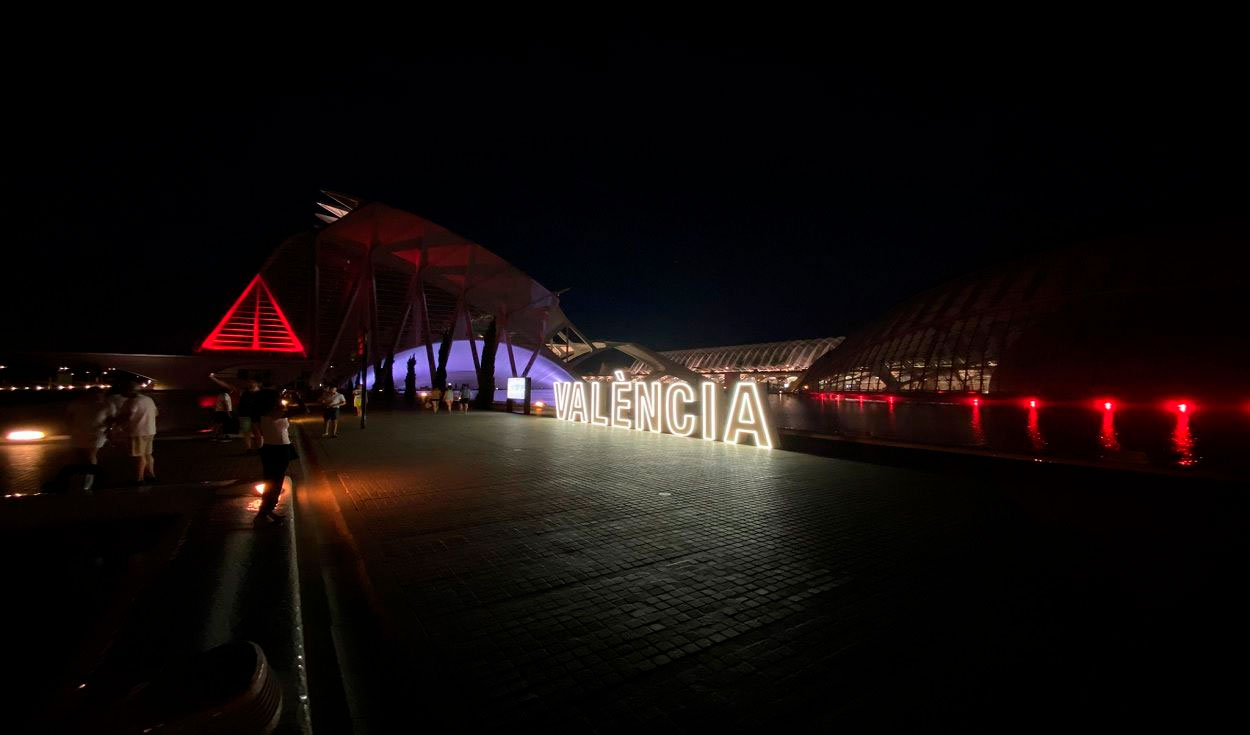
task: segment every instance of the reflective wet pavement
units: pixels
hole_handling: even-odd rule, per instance
[[[1186,410],[1180,411],[1178,402],[1100,402],[1053,403],[1035,399],[1032,407],[1025,399],[955,396],[945,399],[826,393],[813,396],[768,395],[767,405],[775,427],[833,435],[854,440],[880,440],[941,447],[974,449],[1061,461],[1081,461],[1117,466],[1136,466],[1232,478],[1250,475],[1243,450],[1250,438],[1250,406],[1237,402],[1221,405],[1201,405],[1191,400],[1184,403]]]
[[[1223,666],[1250,651],[1241,620],[1248,611],[1235,582],[1247,573],[1247,509],[1240,489],[1181,479],[1027,465],[988,473],[923,471],[508,415],[374,414],[363,432],[349,419],[339,440],[312,440],[310,456],[341,510],[343,530],[353,539],[393,648],[340,653],[349,667],[383,667],[405,701],[374,704],[376,717],[490,726],[584,728],[602,731],[768,727],[790,724],[857,725],[881,729],[968,725],[1020,728],[1072,722],[1125,725],[1219,718],[1230,711],[1242,681]]]

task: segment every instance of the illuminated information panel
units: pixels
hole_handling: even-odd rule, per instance
[[[773,442],[757,383],[749,380],[734,384],[727,399],[717,383],[703,381],[697,389],[683,380],[670,383],[622,381],[605,383],[579,381],[554,383],[557,419],[620,429],[669,434],[772,448]]]
[[[530,394],[531,377],[510,377],[507,382],[507,392],[506,396],[508,400],[528,401]]]

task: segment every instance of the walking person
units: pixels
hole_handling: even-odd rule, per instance
[[[433,413],[437,414],[442,402],[442,395],[446,389],[441,390],[436,388],[431,391],[431,402],[433,410]]]
[[[337,438],[340,409],[346,402],[346,397],[338,390],[337,386],[330,386],[324,393],[321,400],[323,407],[323,438]]]
[[[68,406],[71,441],[75,454],[75,463],[61,471],[68,478],[66,483],[57,483],[57,487],[65,487],[72,491],[90,493],[94,484],[98,468],[98,452],[106,443],[108,430],[116,418],[117,412],[114,402],[100,389],[94,388]]]
[[[259,384],[253,380],[247,380],[244,384],[238,400],[238,418],[239,432],[242,436],[245,452],[250,453],[255,445],[259,447],[261,443],[259,439],[259,429],[256,425],[254,417],[257,397],[259,393]]]
[[[135,466],[135,484],[142,484],[145,479],[157,481],[153,452],[153,445],[156,432],[157,407],[153,399],[139,392],[137,381],[128,381],[125,386],[123,393],[125,397],[121,414],[120,421],[130,441],[130,450]]]
[[[457,398],[457,393],[450,385],[444,389],[442,396],[442,400],[449,415],[452,413],[454,402]]]
[[[467,413],[469,409],[469,405],[471,400],[470,389],[467,384],[463,384],[459,393],[459,407],[462,413]]]
[[[233,402],[229,391],[223,388],[217,395],[214,406],[213,427],[214,441],[231,441],[228,430],[233,411]]]
[[[289,434],[289,421],[279,396],[276,392],[262,393],[260,407],[259,428],[264,444],[259,448],[264,486],[261,505],[254,521],[256,525],[277,523],[283,521],[283,516],[274,512],[281,494],[289,463],[294,454]]]

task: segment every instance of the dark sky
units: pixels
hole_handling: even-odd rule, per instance
[[[326,37],[74,44],[26,55],[9,88],[5,251],[12,345],[34,348],[186,352],[208,332],[280,239],[312,225],[319,188],[331,188],[413,211],[484,244],[564,295],[565,312],[592,338],[637,340],[660,349],[845,334],[912,293],[987,263],[1083,239],[1246,221],[1248,124],[1241,59],[1221,42],[1116,41],[970,44],[852,44],[847,38],[792,34],[545,41],[527,35],[474,32],[403,44],[331,44]]]

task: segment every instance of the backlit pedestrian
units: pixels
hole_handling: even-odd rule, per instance
[[[158,411],[154,400],[138,391],[139,383],[130,380],[126,385],[123,393],[125,397],[120,420],[130,441],[130,450],[135,466],[135,482],[140,485],[145,479],[157,480],[154,461],[153,448]]]
[[[322,397],[323,415],[323,438],[337,438],[340,411],[342,406],[346,403],[346,397],[338,390],[337,386],[329,386]]]
[[[289,463],[294,453],[289,434],[289,421],[279,395],[275,392],[263,392],[261,397],[259,425],[264,444],[259,449],[264,485],[261,504],[254,522],[256,525],[280,522],[284,517],[274,512],[283,488]]]

